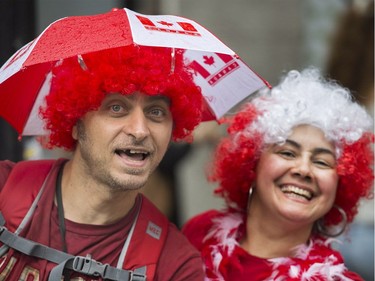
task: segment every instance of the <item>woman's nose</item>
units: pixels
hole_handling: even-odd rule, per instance
[[[293,176],[294,175],[299,176],[306,179],[312,179],[312,175],[311,164],[310,160],[306,157],[302,157],[297,159],[296,158],[294,166],[292,169]]]

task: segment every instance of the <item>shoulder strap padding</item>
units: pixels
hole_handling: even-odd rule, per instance
[[[8,179],[3,188],[0,194],[0,210],[5,218],[7,229],[14,232],[20,223],[25,216],[31,205],[38,193],[55,160],[37,160],[33,161],[22,161],[17,163],[13,168],[9,175]]]
[[[164,246],[168,233],[169,222],[165,215],[160,212],[146,197],[142,195],[143,196],[141,212],[138,219],[135,232],[130,243],[128,255],[129,259],[125,258],[124,264],[124,268],[131,269],[147,266],[147,281],[153,280],[159,258]]]
[[[56,161],[54,160],[37,160],[33,161],[21,161],[14,166],[9,176],[7,181],[0,194],[0,209],[6,221],[6,225],[9,231],[15,231],[26,214],[39,191],[47,175]],[[135,232],[130,243],[129,250],[122,267],[129,270],[133,270],[147,265],[147,281],[154,279],[157,264],[159,259],[167,237],[169,225],[169,221],[147,198],[143,196],[142,205]]]

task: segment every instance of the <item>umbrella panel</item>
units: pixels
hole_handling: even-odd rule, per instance
[[[176,48],[183,46],[187,51],[186,55],[188,60],[195,64],[195,81],[201,88],[207,104],[207,109],[203,116],[203,120],[212,120],[220,118],[229,109],[259,88],[264,87],[267,83],[250,70],[234,53],[214,36],[198,24],[190,20],[174,16],[145,16],[126,9],[122,9],[99,15],[67,17],[53,23],[39,36],[14,55],[0,70],[0,115],[14,127],[19,134],[23,134],[26,123],[33,118],[28,118],[35,103],[43,102],[42,99],[36,99],[50,69],[57,61],[70,57],[107,49],[136,44],[144,46],[150,46]],[[38,114],[38,110],[33,110],[33,114]],[[43,132],[43,127],[36,132]]]
[[[82,54],[89,53],[110,48],[114,48],[133,44],[133,39],[128,20],[124,12],[120,10],[103,14],[88,16],[76,16],[64,18],[53,23],[38,37],[38,41],[35,46],[29,57],[24,64],[25,66],[40,63],[54,61]]]
[[[39,90],[45,79],[47,73],[50,68],[50,64],[39,64],[31,67],[33,71],[21,71],[9,78],[6,83],[0,84],[0,106],[0,115],[15,128],[17,132],[21,135],[28,118],[31,111],[31,108],[38,94]],[[29,92],[25,95],[24,89],[27,88]]]

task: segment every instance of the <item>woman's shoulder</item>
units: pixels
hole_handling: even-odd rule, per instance
[[[214,219],[220,217],[223,213],[217,210],[209,210],[195,216],[191,218],[186,222],[182,228],[182,232],[197,249],[200,250],[203,241],[206,236],[213,225]]]

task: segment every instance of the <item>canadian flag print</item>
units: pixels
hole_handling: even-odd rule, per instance
[[[128,9],[124,8],[128,19],[132,39],[135,44],[160,47],[177,48],[196,51],[199,52],[213,52],[234,55],[234,52],[229,47],[222,43],[219,39],[206,29],[195,21],[182,17],[170,15],[145,15],[134,12]]]
[[[195,52],[191,50],[187,50],[185,54],[188,64],[193,72],[195,83],[200,86],[202,93],[217,119],[222,117],[228,110],[248,96],[265,85],[262,79],[255,73],[236,55],[225,54],[218,52]]]
[[[181,34],[186,35],[197,36],[201,36],[201,35],[192,23],[179,21],[174,22],[171,20],[153,20],[145,16],[137,15],[136,16],[145,29],[150,30],[163,32]]]
[[[0,77],[0,83],[1,83],[10,77],[17,72],[22,69],[23,65],[27,59],[28,59],[31,52],[35,46],[37,39],[36,39],[21,47],[16,53],[11,56],[8,60],[0,69],[1,74]]]
[[[193,60],[190,64],[190,66],[194,71],[196,75],[200,75],[206,80],[209,85],[213,86],[224,78],[232,72],[240,67],[239,63],[235,59],[235,58],[230,55],[217,53],[207,54],[202,56],[200,60],[198,59]]]
[[[5,63],[3,68],[4,69],[8,67],[16,61],[23,57],[27,52],[31,45],[31,41],[30,43],[26,45],[21,48],[10,58],[6,64]]]

